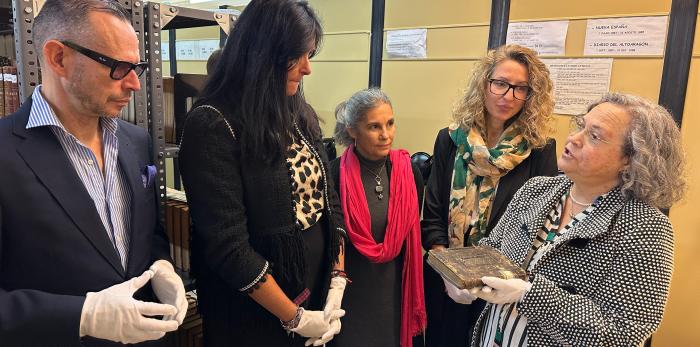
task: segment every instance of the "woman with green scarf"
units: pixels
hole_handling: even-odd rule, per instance
[[[536,56],[534,51],[518,45],[507,45],[491,51],[475,66],[471,79],[453,112],[453,123],[438,133],[433,154],[433,166],[426,187],[422,226],[422,243],[426,250],[475,245],[493,229],[515,193],[529,178],[537,176],[553,176],[557,174],[555,141],[547,138],[554,105],[552,86],[547,67]],[[443,279],[428,266],[424,266],[424,273],[427,318],[426,347],[463,346],[468,344],[475,322],[486,303],[465,290],[461,291]]]

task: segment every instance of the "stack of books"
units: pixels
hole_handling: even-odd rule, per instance
[[[19,109],[20,104],[19,91],[16,66],[2,66],[0,73],[2,79],[2,83],[0,83],[0,118],[11,114],[15,112]]]

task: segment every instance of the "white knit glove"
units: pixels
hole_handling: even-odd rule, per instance
[[[325,319],[323,311],[311,311],[303,310],[300,320],[296,328],[290,329],[293,332],[305,337],[314,338],[320,338],[327,332],[330,330],[330,326],[329,321]],[[342,310],[335,310],[337,314],[332,317],[340,318],[346,313]]]
[[[461,304],[470,304],[477,298],[475,295],[471,294],[469,290],[465,289],[460,289],[447,280],[443,276],[442,280],[443,279],[447,295],[455,302]]]
[[[324,309],[324,317],[329,323],[329,330],[324,333],[320,338],[310,338],[305,342],[305,346],[321,346],[329,342],[336,335],[341,331],[341,324],[340,319],[344,314],[341,315],[341,306],[342,300],[347,283],[346,278],[338,276],[331,278],[330,285]]]
[[[162,338],[167,332],[174,331],[178,328],[178,322],[171,320],[166,321],[145,317],[160,315],[176,315],[177,309],[171,305],[140,301],[133,298],[133,294],[147,283],[153,276],[153,271],[147,270],[142,275],[98,292],[88,292],[82,309],[79,330],[80,336],[89,336],[124,343],[138,343],[149,340],[156,340]]]
[[[185,289],[182,280],[175,272],[171,263],[165,260],[156,260],[149,269],[154,273],[151,283],[154,291],[157,297],[162,303],[174,306],[177,310],[177,315],[165,315],[162,320],[173,320],[177,321],[178,325],[182,323],[187,312],[188,304],[185,293]]]
[[[526,293],[531,289],[532,285],[531,283],[518,279],[510,279],[506,280],[494,277],[488,277],[488,276],[481,279],[486,286],[472,291],[474,295],[490,303],[497,304],[504,304],[520,302]]]

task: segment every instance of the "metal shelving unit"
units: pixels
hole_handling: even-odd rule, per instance
[[[161,31],[208,26],[219,26],[227,33],[236,19],[234,15],[218,13],[212,11],[188,8],[151,2],[145,5],[144,18],[144,32],[146,60],[151,64],[146,74],[148,80],[146,86],[149,101],[147,111],[149,123],[149,131],[153,140],[153,147],[157,170],[157,191],[161,208],[159,218],[165,224],[164,206],[167,199],[166,192],[166,179],[165,158],[176,158],[179,150],[175,144],[166,144],[164,130],[163,107],[163,81],[162,60]],[[166,48],[171,50],[170,60],[171,66],[176,64],[176,57],[173,46],[176,40],[169,40],[171,47]]]

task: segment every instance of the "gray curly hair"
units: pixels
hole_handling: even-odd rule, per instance
[[[623,152],[629,159],[629,167],[620,173],[621,191],[626,198],[635,198],[646,202],[653,206],[660,208],[667,208],[683,197],[686,189],[686,180],[684,174],[685,157],[681,142],[681,135],[678,127],[671,115],[665,108],[638,96],[619,93],[610,93],[605,95],[588,107],[588,111],[603,103],[609,103],[622,107],[631,115],[632,119],[624,139]]]
[[[356,92],[347,100],[342,102],[336,107],[335,112],[336,124],[334,134],[335,141],[341,145],[348,146],[354,142],[346,128],[357,128],[357,124],[364,119],[369,111],[383,104],[387,104],[393,108],[391,101],[387,94],[378,88],[370,88]]]

